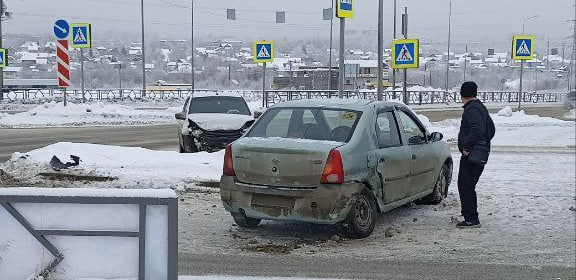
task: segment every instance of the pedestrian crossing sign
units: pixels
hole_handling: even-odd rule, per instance
[[[273,62],[274,58],[274,45],[272,41],[255,41],[253,45],[253,50],[254,62],[256,63],[260,63]]]
[[[91,48],[91,24],[87,23],[73,23],[70,25],[71,33],[71,41],[70,48]]]
[[[529,60],[533,59],[534,53],[534,36],[514,36],[513,38],[512,59],[517,60]]]
[[[353,16],[353,0],[336,0],[337,4],[336,15],[336,17],[341,18],[352,18]]]
[[[419,39],[395,39],[392,43],[392,68],[396,69],[419,68]]]
[[[3,68],[7,66],[7,50],[5,49],[0,49],[0,68]]]

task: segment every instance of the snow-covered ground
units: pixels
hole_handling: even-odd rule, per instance
[[[496,127],[496,133],[495,137],[492,141],[492,146],[554,147],[572,147],[575,145],[576,127],[574,121],[566,121],[545,117],[541,117],[534,115],[527,115],[522,111],[513,113],[511,107],[505,107],[496,114],[491,115]],[[457,138],[461,119],[451,119],[434,123],[430,123],[427,118],[420,115],[421,120],[427,125],[430,131],[437,131],[443,133],[444,139],[450,143],[457,142]]]
[[[421,261],[437,261],[518,265],[574,267],[575,251],[575,234],[576,160],[574,146],[576,130],[573,121],[563,121],[511,112],[506,109],[493,116],[497,130],[493,148],[500,147],[491,157],[477,188],[482,228],[473,230],[457,230],[453,222],[461,217],[456,182],[459,167],[456,163],[448,197],[441,205],[429,206],[408,205],[386,213],[380,217],[374,234],[364,240],[351,240],[341,237],[337,228],[316,225],[285,223],[266,221],[255,229],[239,229],[222,206],[217,188],[203,186],[200,182],[209,181],[216,182],[221,175],[223,153],[180,154],[173,152],[89,144],[58,143],[26,153],[16,153],[5,163],[0,166],[7,174],[0,173],[0,185],[4,177],[19,183],[47,186],[141,188],[170,188],[181,190],[179,208],[179,249],[184,253],[243,256],[262,253],[253,248],[272,246],[287,247],[289,253],[302,258],[318,256],[325,257],[374,258]],[[95,182],[87,180],[77,182],[40,176],[40,172],[61,173],[88,176],[113,177],[113,181]],[[443,132],[447,140],[455,141],[460,120],[456,119],[428,124],[430,130]],[[72,155],[80,156],[80,166],[57,172],[51,169],[48,163],[54,154],[65,162]],[[243,279],[223,276],[181,277],[180,280],[210,279]],[[454,162],[459,162],[459,154],[453,153]],[[554,153],[548,152],[550,148],[556,148]]]
[[[80,104],[68,103],[66,107],[61,101],[60,103],[52,102],[46,103],[32,107],[17,107],[10,110],[25,110],[25,112],[13,114],[0,112],[0,128],[57,127],[90,126],[129,125],[176,124],[176,120],[174,114],[182,110],[183,100],[178,102],[173,101],[165,103],[154,102],[150,103],[134,102],[128,102],[124,104],[105,103],[101,102],[93,103],[78,103]],[[258,111],[262,111],[261,101],[248,102],[251,112]]]
[[[198,182],[218,181],[222,173],[223,151],[211,154],[203,152],[192,154],[181,154],[177,152],[165,151],[155,151],[142,148],[61,142],[26,153],[14,153],[9,161],[0,167],[17,180],[33,184],[46,182],[45,178],[36,174],[55,172],[49,165],[52,156],[56,156],[63,162],[71,161],[69,156],[74,155],[80,157],[80,165],[59,172],[61,173],[82,176],[110,177],[113,181],[101,182],[93,182],[89,185],[100,187],[127,188],[165,188],[182,189],[186,186],[194,185]],[[64,182],[68,185],[83,186],[83,182],[72,183]]]

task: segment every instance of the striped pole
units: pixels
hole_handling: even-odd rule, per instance
[[[64,88],[64,106],[68,105],[67,104],[66,88],[70,86],[70,64],[68,44],[68,40],[57,40],[57,59],[58,81],[59,87]]]

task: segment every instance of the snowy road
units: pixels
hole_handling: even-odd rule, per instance
[[[89,127],[55,128],[13,129],[4,128],[0,129],[0,162],[4,162],[9,159],[11,154],[15,152],[24,152],[43,147],[58,142],[65,142],[87,143],[104,144],[137,147],[142,147],[157,150],[171,150],[176,151],[178,146],[177,131],[176,125],[152,125],[150,126],[127,126],[105,127]]]
[[[344,277],[406,279],[575,279],[576,212],[568,209],[575,204],[575,159],[573,151],[565,154],[536,153],[524,154],[495,152],[478,186],[479,206],[483,228],[475,230],[457,230],[452,219],[459,219],[460,210],[455,183],[451,185],[448,199],[439,206],[406,206],[381,215],[373,235],[363,240],[349,240],[338,237],[338,228],[315,225],[266,222],[254,230],[239,229],[222,207],[216,188],[213,193],[188,193],[180,198],[180,275],[230,274],[234,275]],[[283,250],[289,254],[273,254],[260,252]],[[453,154],[456,161],[459,155]]]

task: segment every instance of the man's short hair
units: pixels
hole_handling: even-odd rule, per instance
[[[478,88],[476,83],[472,81],[467,81],[462,84],[460,92],[461,97],[477,97],[477,88]]]

